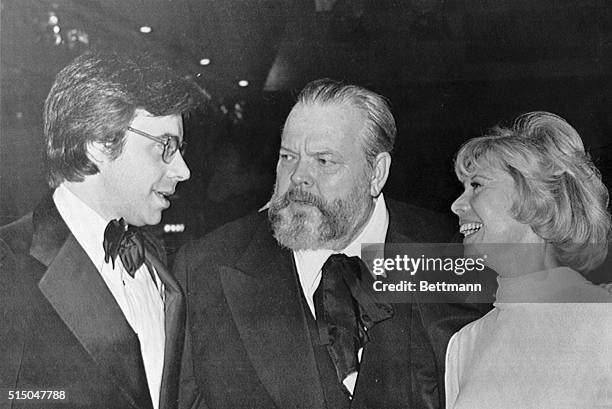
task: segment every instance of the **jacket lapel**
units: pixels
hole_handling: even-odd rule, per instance
[[[157,272],[160,279],[164,284],[165,290],[165,340],[164,365],[159,407],[162,409],[175,407],[178,399],[178,387],[185,334],[185,322],[186,312],[184,296],[180,286],[164,265],[151,251],[147,251],[146,256]]]
[[[393,389],[403,383],[409,383],[410,379],[400,379],[404,374],[394,372],[394,368],[410,366],[410,343],[405,342],[409,338],[405,333],[410,330],[411,322],[411,314],[399,311],[410,307],[410,301],[407,300],[405,305],[394,305],[395,313],[392,318],[377,324],[369,331],[369,341],[364,347],[358,378],[356,383],[351,407],[355,408],[370,407],[393,407],[403,400],[402,396],[409,389],[408,385],[404,390]],[[399,217],[392,207],[388,207],[389,215],[389,224],[384,243],[411,243],[415,240],[407,236],[400,230],[402,226],[398,221]],[[410,397],[406,397],[404,401],[408,404]],[[398,361],[396,365],[390,363]]]
[[[152,408],[138,338],[129,325],[117,303],[90,259],[66,226],[49,195],[36,210],[33,217],[34,231],[30,254],[48,268],[39,283],[40,290],[75,337],[101,369],[125,395],[127,401],[135,408]]]
[[[311,408],[325,408],[325,402],[310,338],[300,299],[300,294],[291,252],[280,248],[270,234],[267,223],[262,223],[250,246],[234,266],[221,266],[220,276],[226,298],[244,345],[255,369],[262,383],[279,407],[284,408],[306,407]]]

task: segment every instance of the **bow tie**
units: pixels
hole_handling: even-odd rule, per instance
[[[348,257],[343,254],[334,254],[329,257],[322,268],[321,282],[314,295],[314,302],[320,339],[327,347],[328,352],[334,364],[338,378],[341,383],[349,374],[358,370],[358,350],[364,346],[369,340],[367,331],[377,323],[392,317],[393,309],[391,305],[381,301],[373,291],[372,285],[374,281],[365,263],[358,257]]]
[[[103,245],[105,253],[104,261],[107,263],[111,261],[114,269],[117,256],[119,256],[124,267],[130,276],[134,277],[135,272],[142,266],[145,260],[144,242],[137,228],[128,226],[125,222],[123,218],[118,220],[114,219],[109,222],[104,233],[104,240]]]

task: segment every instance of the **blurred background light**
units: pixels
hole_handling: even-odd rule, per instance
[[[180,233],[184,232],[185,228],[185,225],[181,223],[182,224],[165,224],[164,227],[164,233]]]

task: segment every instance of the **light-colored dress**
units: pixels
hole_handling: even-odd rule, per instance
[[[495,308],[482,318],[466,326],[453,336],[449,344],[446,359],[446,409],[509,409],[612,408],[612,295],[587,281],[578,273],[566,266],[512,278],[498,278],[499,287],[496,296]]]

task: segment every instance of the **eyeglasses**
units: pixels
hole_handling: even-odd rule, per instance
[[[128,126],[127,130],[135,133],[155,141],[163,145],[162,160],[168,164],[172,162],[172,158],[178,149],[183,156],[186,144],[185,141],[179,143],[179,139],[174,135],[167,135],[159,137],[150,134],[140,130]]]

